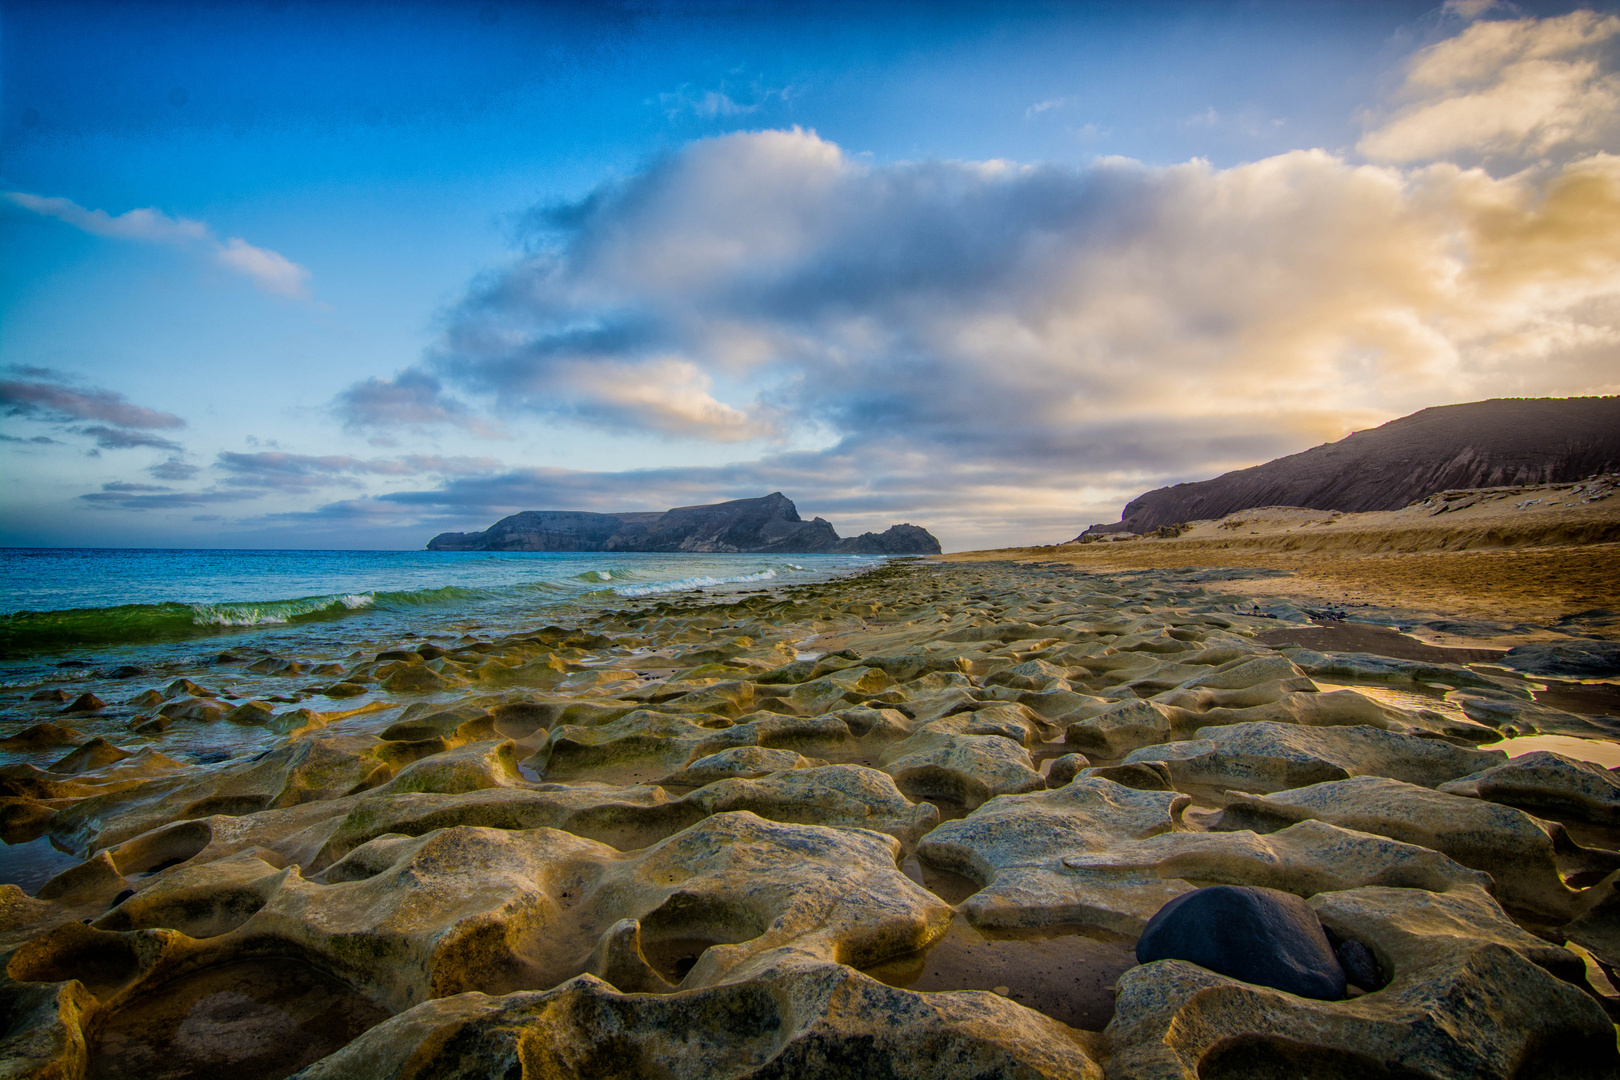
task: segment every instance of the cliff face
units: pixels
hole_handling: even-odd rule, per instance
[[[1353,512],[1396,509],[1441,490],[1570,482],[1601,472],[1620,469],[1620,397],[1560,399],[1500,399],[1432,408],[1303,452],[1203,481],[1152,490],[1127,504],[1118,524],[1095,526],[1089,532],[1145,532],[1163,525],[1222,517],[1235,511],[1264,506],[1292,506]]]
[[[602,514],[571,511],[526,511],[502,519],[481,533],[442,533],[427,544],[429,550],[760,553],[939,554],[941,546],[926,530],[905,523],[884,531],[841,540],[830,523],[820,518],[802,521],[793,502],[778,492],[760,498],[677,508],[661,513]]]

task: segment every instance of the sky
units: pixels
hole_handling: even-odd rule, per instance
[[[419,548],[438,531],[480,529],[519,509],[648,510],[782,492],[847,535],[908,520],[953,550],[1067,540],[1146,490],[1253,465],[1431,406],[1495,397],[1620,394],[1620,4],[1324,2],[848,3],[55,3],[0,0],[0,546]]]

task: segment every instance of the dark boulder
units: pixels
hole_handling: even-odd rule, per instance
[[[1290,893],[1258,887],[1219,885],[1196,890],[1171,900],[1156,913],[1137,943],[1136,954],[1139,963],[1178,958],[1235,979],[1321,1000],[1343,999],[1348,979],[1314,910],[1304,900]]]
[[[1372,991],[1382,988],[1384,981],[1374,955],[1366,945],[1352,939],[1338,941],[1335,947],[1335,952],[1346,975],[1348,982],[1365,990]]]

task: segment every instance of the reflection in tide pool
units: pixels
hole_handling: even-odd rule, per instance
[[[1545,751],[1584,761],[1589,761],[1610,769],[1620,767],[1620,744],[1602,740],[1553,735],[1536,735],[1506,739],[1485,748],[1504,750],[1512,758],[1539,751]]]

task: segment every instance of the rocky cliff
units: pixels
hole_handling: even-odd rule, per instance
[[[1292,506],[1353,512],[1396,509],[1441,490],[1567,482],[1620,468],[1620,396],[1558,399],[1498,399],[1426,409],[1335,442],[1205,481],[1181,484],[1148,492],[1129,503],[1117,524],[1093,526],[1088,532],[1145,532],[1169,524],[1222,517],[1235,511],[1264,506]]]
[[[573,511],[524,511],[500,520],[482,533],[441,533],[427,544],[429,550],[555,551],[841,554],[939,554],[941,545],[927,530],[908,524],[895,525],[881,534],[871,532],[842,540],[829,522],[818,517],[806,522],[801,519],[793,502],[778,491],[766,497],[676,508],[660,513],[603,514]]]

